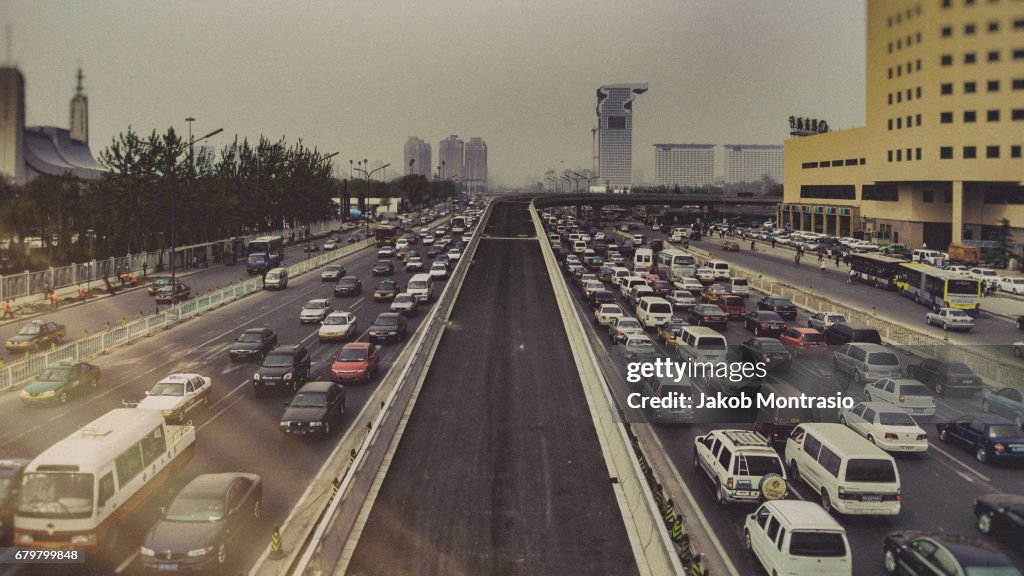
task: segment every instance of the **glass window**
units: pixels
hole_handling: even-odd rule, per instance
[[[940,112],[940,123],[945,124],[949,124],[953,122],[953,112]]]
[[[944,67],[952,65],[952,55],[942,55],[940,59],[940,64]],[[890,71],[890,79],[891,77],[891,69]]]
[[[817,460],[819,452],[821,448],[821,443],[814,437],[808,434],[804,443],[804,449],[808,456],[815,460]]]
[[[964,146],[963,149],[963,157],[966,159],[973,159],[977,157],[977,150],[975,146]]]
[[[975,81],[964,82],[964,93],[975,93],[977,89],[977,85]]]
[[[117,474],[118,484],[123,487],[136,477],[143,470],[143,465],[139,445],[133,445],[115,459],[115,463]]]
[[[953,147],[940,147],[940,159],[953,159]]]
[[[1000,146],[986,146],[986,158],[993,159],[998,159],[1000,156]]]
[[[892,462],[888,460],[874,459],[855,458],[849,460],[847,463],[845,478],[846,482],[887,483],[891,483],[896,482],[896,472]]]
[[[159,458],[166,450],[166,443],[162,426],[157,426],[153,431],[141,440],[141,446],[144,466],[148,466]]]
[[[789,548],[790,554],[796,556],[819,557],[844,557],[847,553],[846,544],[842,533],[832,532],[809,532],[795,531],[790,534],[790,544]]]
[[[963,60],[964,64],[972,64],[976,63],[977,56],[975,52],[969,52],[964,54]]]
[[[977,115],[975,111],[967,110],[969,111],[964,111],[963,116],[963,122],[967,123],[971,123],[976,122]]]
[[[1000,59],[1000,55],[999,51],[989,51],[987,54],[987,62],[998,62]]]
[[[767,536],[769,537],[770,541],[775,542],[777,536],[779,531],[780,525],[776,518],[772,517],[769,521],[767,531]]]
[[[998,92],[1000,88],[1000,80],[989,80],[987,83],[987,92]]]
[[[1022,158],[1022,149],[1021,145],[1013,145],[1010,147],[1011,153],[1011,158]]]
[[[115,484],[113,472],[109,472],[102,477],[99,483],[98,496],[97,503],[99,507],[104,506],[109,499],[115,494]]]

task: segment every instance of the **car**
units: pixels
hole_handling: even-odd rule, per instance
[[[22,485],[22,480],[25,470],[30,463],[29,459],[0,459],[0,546],[9,546],[13,540],[13,518],[18,494]]]
[[[318,338],[320,342],[325,342],[350,339],[358,336],[358,321],[356,315],[348,311],[336,311],[329,314],[322,322],[318,332]]]
[[[379,259],[389,259],[395,257],[395,249],[390,246],[384,246],[377,250],[377,255]]]
[[[448,266],[444,263],[435,261],[430,268],[429,273],[432,278],[439,279],[443,279],[447,278],[448,274]]]
[[[882,378],[865,385],[864,396],[866,402],[880,401],[896,406],[917,417],[935,415],[936,406],[928,388],[916,380],[905,378]]]
[[[617,298],[614,292],[604,289],[592,291],[588,296],[588,301],[591,307],[595,308],[603,304],[613,304],[617,302]]]
[[[684,277],[674,281],[674,286],[678,289],[687,291],[694,295],[695,297],[700,295],[704,289],[704,283],[696,278],[688,277]],[[709,269],[710,273],[713,277],[713,270]]]
[[[338,280],[333,292],[335,297],[352,296],[362,295],[362,284],[360,279],[355,276],[344,276]]]
[[[187,299],[191,297],[191,288],[184,283],[178,282],[176,288],[173,288],[169,285],[160,289],[155,296],[156,303],[172,303]]]
[[[789,350],[776,339],[768,337],[755,337],[744,342],[737,348],[742,361],[754,363],[764,363],[768,372],[779,370],[788,370],[792,365],[793,357]]]
[[[1024,461],[1024,431],[1011,421],[995,414],[986,414],[966,414],[949,421],[937,423],[940,440],[958,445],[972,451],[979,462],[985,463],[993,461]]]
[[[379,260],[372,266],[372,276],[390,276],[395,272],[395,268],[393,262],[386,260]]]
[[[974,513],[977,518],[977,526],[979,531],[985,534],[1004,541],[1011,546],[1015,547],[1018,552],[1024,550],[1024,509],[1024,495],[1014,494],[991,494],[976,497],[974,505]]]
[[[882,344],[881,336],[878,330],[868,326],[851,324],[843,322],[836,322],[825,329],[822,333],[828,345],[839,346],[850,343],[870,343],[880,345]]]
[[[861,402],[848,409],[839,409],[839,421],[887,452],[905,452],[916,453],[928,451],[928,435],[905,410],[885,402]]]
[[[341,384],[331,381],[313,381],[305,384],[292,398],[280,420],[279,429],[284,433],[305,438],[315,436],[328,437],[335,431],[345,411],[345,390]]]
[[[780,317],[786,320],[795,320],[797,315],[797,308],[795,304],[787,298],[770,295],[764,297],[757,302],[757,310],[769,310],[778,313]]]
[[[436,245],[431,245],[426,251],[426,257],[433,259],[442,253],[442,249]]]
[[[410,256],[406,262],[404,268],[406,272],[415,273],[422,272],[425,266],[423,260],[418,256]]]
[[[684,327],[688,325],[684,320],[673,319],[660,325],[657,331],[658,341],[666,344],[670,346],[675,346],[677,340],[681,334]]]
[[[166,287],[170,286],[172,281],[170,277],[160,277],[154,279],[152,283],[147,287],[147,291],[150,296],[154,296],[161,290]]]
[[[1006,387],[986,392],[983,399],[982,407],[985,412],[991,412],[1013,420],[1018,427],[1024,429],[1024,394],[1018,389],[1011,387]]]
[[[319,252],[320,248],[319,244],[315,242],[309,242],[304,245],[304,252]]]
[[[720,301],[721,297],[729,293],[729,287],[720,283],[715,283],[707,286],[701,293],[701,300],[706,303],[716,303]]]
[[[589,302],[591,295],[599,291],[603,292],[607,292],[603,283],[597,280],[588,280],[583,284],[581,289],[584,298]]]
[[[722,245],[724,251],[730,252],[737,252],[741,249],[737,242],[730,241],[726,241]]]
[[[755,336],[766,336],[777,337],[785,331],[788,327],[778,313],[766,310],[754,310],[747,313],[744,317],[744,327],[753,332]]]
[[[55,344],[59,344],[66,335],[66,327],[62,324],[41,320],[34,320],[20,328],[17,334],[5,342],[5,348],[10,352],[15,353],[27,351],[36,351],[43,350]]]
[[[1016,318],[1015,323],[1018,330],[1024,330],[1024,315],[1021,315]]]
[[[293,393],[310,378],[311,360],[308,350],[301,344],[295,345],[280,345],[271,350],[262,361],[252,379],[253,390],[256,396],[261,396],[266,389],[290,389]]]
[[[95,390],[98,386],[101,375],[100,367],[84,362],[62,362],[48,367],[30,384],[20,391],[19,396],[21,403],[26,406],[31,406],[52,403],[66,403],[71,396],[82,392]]]
[[[267,290],[279,290],[286,289],[289,281],[289,274],[287,268],[277,267],[267,271],[263,279],[263,287]]]
[[[1012,561],[995,547],[983,541],[944,532],[929,533],[914,531],[902,531],[888,534],[883,540],[883,567],[886,573],[910,576],[934,576],[988,574],[1004,576],[1021,576]]]
[[[848,321],[845,315],[839,313],[821,312],[816,312],[809,317],[807,323],[807,327],[817,330],[820,333],[837,323],[847,323]]]
[[[819,331],[811,328],[787,327],[779,336],[779,340],[793,353],[794,357],[804,355],[821,356],[827,352],[827,346],[824,338]]]
[[[596,323],[600,326],[609,326],[613,323],[615,318],[623,317],[625,314],[618,304],[603,304],[596,307],[594,314]]]
[[[168,424],[183,424],[186,419],[187,413],[199,407],[208,407],[212,387],[212,378],[193,373],[175,373],[167,376],[158,382],[153,388],[146,392],[146,396],[136,404],[137,409],[159,410]]]
[[[1024,277],[1013,277],[1005,276],[998,279],[997,286],[1000,291],[1006,292],[1012,294],[1024,294]]]
[[[458,262],[460,258],[462,253],[461,249],[457,248],[451,248],[447,253],[449,260],[453,262]]]
[[[389,310],[392,312],[399,313],[407,317],[413,316],[417,313],[419,301],[411,294],[407,292],[403,292],[396,295],[391,304]]]
[[[644,335],[645,333],[643,326],[634,317],[624,316],[613,316],[608,325],[609,326],[608,333],[609,339],[612,344],[617,344],[625,339],[627,335],[631,334]]]
[[[262,361],[266,354],[278,344],[278,336],[270,327],[256,327],[244,330],[230,346],[228,351],[229,359],[233,362],[253,360]]]
[[[992,282],[998,284],[1001,277],[998,272],[993,269],[980,267],[970,268],[967,274],[969,278],[982,282]]]
[[[1019,358],[1024,358],[1024,341],[1017,341],[1012,344],[1013,355]]]
[[[975,326],[975,320],[963,310],[951,308],[940,308],[925,315],[926,324],[940,326],[946,331],[956,330],[971,331]]]
[[[950,392],[965,392],[969,394],[979,393],[983,388],[983,381],[969,367],[962,363],[945,361],[929,358],[917,363],[908,365],[907,369],[910,376],[916,379],[932,390],[936,396],[944,396]]]
[[[403,315],[391,312],[380,313],[370,326],[367,333],[367,337],[370,342],[378,343],[399,342],[405,338],[407,331],[407,321]]]
[[[369,342],[354,342],[343,345],[331,358],[332,363],[330,371],[332,382],[366,382],[375,377],[379,369],[379,348],[376,344]]]
[[[147,532],[139,549],[140,562],[144,570],[155,572],[207,572],[222,573],[227,568],[233,545],[245,549],[249,545],[246,535],[260,519],[262,512],[263,486],[259,475],[247,473],[230,472],[197,475],[178,492],[157,523]]]
[[[329,299],[313,299],[304,304],[299,314],[300,323],[318,323],[323,321],[333,310],[333,305]]]
[[[332,281],[336,282],[343,276],[345,276],[347,272],[344,266],[337,264],[333,264],[331,265],[327,265],[320,274],[321,281]]]
[[[712,268],[708,267],[698,267],[695,272],[695,278],[703,284],[709,284],[713,282],[717,277],[715,272]]]
[[[683,289],[673,289],[673,291],[663,297],[673,306],[673,310],[681,311],[694,306],[699,302],[690,291]]]
[[[786,472],[781,458],[771,446],[766,438],[755,432],[747,430],[718,429],[694,438],[693,465],[696,470],[703,472],[711,483],[715,501],[720,505],[736,502],[758,502],[765,498],[761,488],[767,477],[778,477],[785,481]],[[773,497],[778,500],[785,496],[784,492]]]
[[[391,302],[400,291],[399,285],[396,281],[389,279],[385,279],[378,283],[374,290],[373,297],[374,301],[379,302]]]
[[[707,326],[719,330],[727,330],[728,317],[725,313],[719,306],[712,304],[699,304],[687,311],[686,319],[691,325],[700,326]]]
[[[421,241],[423,245],[428,246],[429,246],[433,245],[435,241],[435,237],[431,234],[427,234],[423,236]]]
[[[642,359],[653,358],[657,357],[658,353],[657,349],[653,341],[646,334],[638,334],[628,333],[623,339],[619,341],[617,346],[620,353],[627,362],[641,361]]]
[[[324,251],[329,251],[338,249],[338,240],[329,240],[324,243],[323,247]]]
[[[674,288],[672,284],[666,281],[658,279],[650,285],[653,290],[656,296],[663,297],[670,295],[674,292]]]

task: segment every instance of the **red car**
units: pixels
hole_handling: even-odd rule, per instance
[[[339,351],[332,356],[331,379],[335,382],[345,383],[360,382],[367,382],[376,375],[379,367],[379,348],[376,344],[365,342],[352,342],[342,346]]]
[[[664,297],[672,294],[674,290],[673,284],[663,280],[659,280],[654,282],[651,286],[654,291],[656,296],[660,297]]]
[[[815,329],[811,328],[788,327],[780,334],[779,339],[793,354],[794,356],[808,354],[822,354],[827,352],[827,346],[823,335]]]

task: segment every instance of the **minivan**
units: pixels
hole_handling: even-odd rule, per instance
[[[694,362],[725,362],[727,353],[727,341],[725,337],[711,328],[702,326],[685,326],[676,343],[676,352],[682,359]]]
[[[843,322],[838,322],[826,328],[823,333],[827,345],[842,345],[856,342],[878,344],[883,344],[879,332],[875,329],[867,326],[850,324]]]
[[[750,288],[747,279],[743,278],[732,278],[729,282],[730,293],[746,298],[750,293]]]
[[[656,328],[671,320],[673,313],[672,306],[668,301],[663,298],[654,296],[647,296],[639,298],[639,303],[636,308],[638,321],[646,328]]]
[[[901,486],[898,470],[893,457],[845,425],[833,423],[810,423],[796,426],[786,443],[785,462],[794,481],[801,480],[819,495],[821,507],[827,512],[833,509],[842,514],[873,515],[898,515],[901,508]]]
[[[576,240],[572,242],[573,249],[573,253],[578,254],[582,254],[587,250],[587,245],[585,241],[581,240]]]
[[[855,382],[864,383],[885,378],[899,378],[901,374],[901,366],[899,356],[894,352],[881,345],[866,343],[852,343],[844,345],[834,352],[832,356],[833,367],[837,375],[844,374],[848,376]]]
[[[271,289],[278,290],[285,289],[287,286],[289,277],[287,269],[283,268],[273,268],[267,272],[264,281],[264,289]]]
[[[850,576],[852,572],[852,556],[844,528],[816,503],[796,500],[776,500],[763,503],[754,513],[748,515],[744,523],[744,544],[746,549],[757,557],[767,573],[800,576]]]
[[[628,298],[630,292],[634,286],[642,285],[647,286],[645,279],[641,277],[631,275],[621,279],[619,283],[620,293],[624,298]]]
[[[716,279],[729,279],[731,275],[729,263],[719,260],[712,260],[707,262],[706,266],[712,269],[714,272]]]
[[[634,273],[645,272],[649,271],[653,263],[653,257],[654,253],[652,249],[648,248],[636,248],[633,257],[633,267]]]
[[[650,286],[645,284],[641,285],[636,285],[631,288],[627,297],[627,302],[633,310],[637,310],[641,299],[648,297],[655,297],[656,294]]]
[[[692,399],[695,391],[689,381],[677,382],[672,378],[659,378],[653,375],[644,379],[641,384],[642,390],[641,394],[649,398],[687,398]],[[677,402],[668,407],[651,407],[649,402],[646,408],[647,414],[653,424],[687,424],[692,422],[694,418],[694,410],[691,403]]]
[[[413,275],[408,283],[406,292],[414,296],[415,299],[420,302],[427,302],[433,299],[433,279],[431,275],[427,273],[421,273]]]

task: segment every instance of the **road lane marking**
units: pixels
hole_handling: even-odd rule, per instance
[[[115,570],[115,574],[119,574],[129,567],[134,560],[138,557],[140,551],[136,550],[128,557],[120,564],[119,564]]]
[[[245,399],[245,395],[239,395],[239,396],[208,419],[196,429],[196,433],[197,433],[210,424],[215,421],[217,417],[221,415],[229,409],[235,404],[244,399]]]
[[[349,308],[351,310],[355,310],[357,306],[358,306],[367,298],[363,297],[360,297],[360,298],[351,304]]]
[[[940,448],[934,443],[929,443],[930,449],[936,450],[941,454],[945,456],[954,463],[965,469],[970,473],[975,475],[979,478],[988,483],[992,482],[990,478],[982,474],[973,468],[965,464],[948,452]],[[968,479],[968,480],[973,482],[973,480]]]

